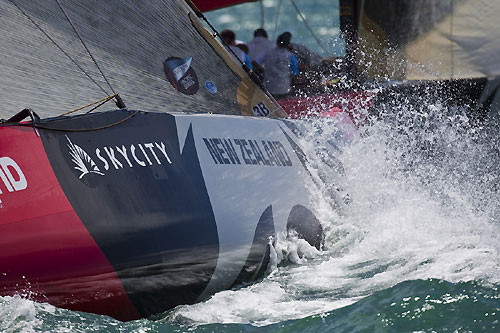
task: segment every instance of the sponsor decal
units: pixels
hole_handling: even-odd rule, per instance
[[[197,76],[195,72],[191,66],[192,57],[188,57],[183,59],[176,57],[168,57],[164,62],[164,70],[168,80],[177,91],[187,95],[191,95],[196,93],[199,88],[199,84]]]
[[[217,92],[217,88],[214,82],[210,81],[206,81],[205,84],[205,86],[206,90],[212,94],[215,94]]]
[[[69,143],[68,145],[72,159],[72,161],[77,165],[73,168],[81,172],[79,179],[86,175],[90,173],[94,173],[100,175],[105,175],[100,170],[91,157],[79,146],[72,143],[68,136],[66,136]]]
[[[285,167],[292,166],[292,162],[283,144],[279,141],[254,140],[248,139],[211,138],[202,138],[215,164],[238,164],[272,166],[276,166]]]
[[[28,185],[27,180],[24,174],[19,166],[12,158],[8,157],[0,157],[0,178],[3,184],[3,188],[9,192],[13,192],[25,190]],[[0,208],[2,208],[2,201],[0,197]],[[1,185],[0,187],[0,194],[3,194]]]
[[[264,102],[259,102],[259,103],[253,106],[252,109],[254,115],[257,116],[267,116],[270,114],[270,110],[267,107]]]
[[[96,147],[90,154],[78,145],[72,142],[66,134],[71,161],[74,163],[73,169],[78,171],[78,178],[80,179],[89,174],[95,174],[103,176],[108,172],[114,171],[126,168],[147,167],[154,165],[161,165],[165,163],[171,164],[172,162],[166,150],[166,146],[162,141],[126,144],[111,147],[111,146]]]

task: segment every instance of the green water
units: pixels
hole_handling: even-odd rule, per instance
[[[299,319],[285,321],[265,326],[258,327],[247,324],[209,324],[197,326],[182,325],[169,322],[169,312],[155,320],[142,320],[125,323],[119,322],[107,317],[81,313],[72,312],[34,303],[21,299],[1,298],[1,320],[0,329],[5,332],[183,332],[187,331],[198,332],[371,332],[497,332],[500,328],[500,285],[492,285],[476,281],[453,283],[435,279],[405,281],[393,287],[378,291],[348,306],[335,310]]]
[[[340,36],[339,4],[339,0],[293,0],[297,7],[312,31],[308,29],[302,18],[289,0],[264,0],[261,7],[261,2],[249,3],[205,13],[205,15],[217,30],[232,29],[235,33],[237,39],[246,42],[252,40],[254,30],[260,27],[264,23],[264,27],[267,31],[270,39],[275,41],[279,34],[288,31],[292,33],[292,42],[303,44],[323,57],[330,56],[342,56],[345,52],[345,45]]]

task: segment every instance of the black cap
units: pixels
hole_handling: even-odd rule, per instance
[[[263,37],[268,38],[268,35],[265,29],[261,28],[259,28],[254,31],[254,37]]]
[[[236,37],[234,31],[227,29],[225,30],[223,30],[220,34],[221,39],[226,43],[230,45],[235,41]]]
[[[277,45],[280,47],[286,47],[290,44],[292,36],[293,35],[289,32],[285,32],[278,36],[277,41]]]

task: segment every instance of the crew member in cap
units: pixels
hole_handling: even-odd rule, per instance
[[[237,46],[235,33],[231,30],[227,29],[228,30],[224,30],[219,34],[224,43],[226,48],[233,57],[237,57],[241,62],[245,64],[251,69],[253,69],[253,67],[247,53],[245,53],[242,49]]]
[[[275,43],[268,39],[268,35],[265,29],[259,28],[254,31],[254,38],[250,41],[247,44],[249,48],[249,57],[252,62],[256,61],[259,58],[269,50],[275,47]]]
[[[290,50],[291,33],[286,32],[277,37],[277,46],[266,52],[263,57],[260,63],[264,68],[264,84],[267,90],[276,98],[286,97],[291,92],[291,76],[299,74],[297,58]]]

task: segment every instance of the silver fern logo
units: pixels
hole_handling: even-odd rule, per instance
[[[100,175],[104,175],[99,168],[88,154],[81,147],[77,145],[72,143],[68,136],[66,135],[67,141],[68,139],[69,144],[67,145],[70,150],[70,154],[72,158],[72,161],[77,165],[73,168],[81,173],[79,179],[86,175],[90,173],[94,173]]]

